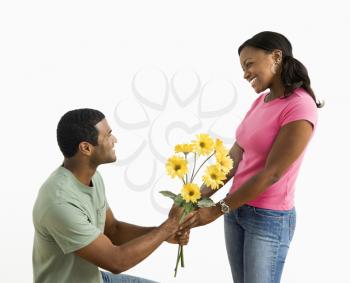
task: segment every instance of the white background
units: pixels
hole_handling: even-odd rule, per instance
[[[136,72],[145,67],[161,69],[169,79],[180,68],[194,69],[204,83],[213,80],[230,81],[236,86],[238,97],[234,112],[239,116],[243,115],[256,95],[243,78],[237,54],[238,45],[261,30],[273,30],[285,34],[292,42],[295,56],[307,66],[316,96],[326,101],[326,106],[319,111],[319,123],[317,131],[308,149],[297,184],[296,205],[298,215],[297,226],[281,282],[350,282],[349,265],[349,185],[347,181],[349,154],[348,148],[349,140],[349,57],[348,12],[343,1],[179,1],[0,1],[0,50],[1,192],[0,274],[1,282],[32,282],[31,258],[33,234],[31,212],[39,187],[47,177],[63,160],[56,144],[55,130],[57,123],[62,114],[74,108],[89,107],[98,109],[104,112],[118,139],[117,154],[122,160],[125,144],[133,145],[134,139],[128,139],[128,134],[144,135],[142,131],[128,131],[117,124],[114,118],[114,109],[121,99],[133,97],[131,82]],[[190,244],[185,250],[186,269],[180,269],[177,279],[172,278],[177,247],[164,244],[152,255],[127,273],[165,282],[232,282],[224,244],[222,218],[208,226],[193,230]],[[99,168],[104,178],[110,206],[119,219],[147,226],[160,224],[166,217],[151,199],[155,199],[163,208],[171,205],[170,201],[154,195],[163,187],[138,191],[126,187],[123,177],[126,167],[109,164]],[[234,124],[227,120],[225,131],[234,134]],[[148,175],[146,166],[145,171],[137,170],[141,179]],[[144,164],[149,160],[140,154],[137,160]],[[178,114],[170,104],[168,111],[172,111],[175,121]],[[215,200],[229,190],[225,186]]]

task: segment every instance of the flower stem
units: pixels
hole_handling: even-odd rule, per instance
[[[191,176],[191,183],[195,177],[203,165],[215,154],[215,150],[209,157],[204,160],[204,161],[200,166],[196,172],[192,178]]]
[[[181,259],[181,267],[184,267],[184,257],[183,246],[181,245],[180,257]]]
[[[176,277],[178,268],[179,261],[180,259],[181,253],[180,251],[181,247],[182,246],[178,245],[178,251],[177,255],[176,264],[174,272],[174,277]]]
[[[178,247],[178,251],[177,255],[176,264],[174,272],[174,277],[176,277],[178,268],[178,265],[181,259],[181,267],[184,267],[184,259],[183,250],[183,246],[179,244]],[[188,213],[184,210],[181,215],[179,223],[181,224],[185,218]]]
[[[188,183],[188,175],[186,172],[185,179],[186,183]],[[185,159],[187,162],[187,154],[185,154]]]
[[[196,153],[194,153],[194,163],[192,172],[190,182],[192,182],[194,177],[193,177],[195,169],[197,156],[196,157]]]

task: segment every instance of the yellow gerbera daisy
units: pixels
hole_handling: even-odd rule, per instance
[[[188,171],[188,164],[186,160],[183,158],[175,155],[173,156],[167,160],[166,165],[167,174],[169,175],[173,178],[177,176],[180,178],[184,178],[183,177]]]
[[[200,200],[201,194],[199,186],[193,183],[188,183],[183,186],[181,193],[182,196],[185,201],[188,202],[196,203],[199,198]]]
[[[197,140],[194,141],[195,147],[196,152],[200,155],[207,155],[211,153],[213,149],[214,145],[214,143],[211,137],[207,134],[198,134],[197,136]]]
[[[216,139],[215,142],[215,148],[216,154],[220,154],[224,156],[228,155],[229,151],[223,144],[223,143],[220,139]]]
[[[182,178],[188,171],[187,165],[187,161],[183,158],[175,155],[174,156],[168,159],[166,163],[166,168],[168,175],[169,175],[173,178],[177,176],[177,177]]]
[[[232,169],[233,165],[233,160],[228,155],[216,154],[216,161],[220,168],[220,170],[226,174]]]
[[[187,154],[191,152],[193,152],[195,146],[193,145],[195,144],[179,144],[175,146],[175,152],[178,153],[183,152],[181,153]]]
[[[219,165],[211,165],[207,167],[205,175],[202,178],[202,179],[205,184],[205,185],[210,187],[214,190],[219,188],[220,185],[224,185],[223,180],[227,179],[226,178],[225,173],[221,171],[221,169]]]

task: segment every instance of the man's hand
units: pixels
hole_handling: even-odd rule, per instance
[[[188,231],[178,231],[172,235],[167,239],[167,242],[173,244],[187,245],[189,241],[190,230],[186,230]]]
[[[180,231],[185,231],[192,228],[205,225],[210,223],[217,219],[218,217],[222,215],[222,214],[221,210],[216,206],[212,206],[214,207],[202,208],[199,209],[194,212],[193,213],[192,217],[188,218],[182,223],[180,227]]]
[[[179,223],[181,216],[183,212],[183,208],[180,207],[174,204],[169,212],[168,217],[159,228],[168,234],[168,238],[170,237],[178,231],[179,227]]]
[[[167,240],[167,242],[177,244],[186,245],[188,244],[190,231],[189,229],[181,229],[183,230],[178,230],[170,236]],[[179,225],[180,220],[184,211],[184,209],[175,204],[174,204],[169,212],[168,219],[166,222],[174,223],[174,221]],[[185,217],[184,222],[188,221],[194,217],[195,213],[191,212]]]
[[[174,203],[168,214],[168,218],[172,219],[177,220],[178,224],[179,222],[181,217],[184,211],[184,209],[175,204]]]

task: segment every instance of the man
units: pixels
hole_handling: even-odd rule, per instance
[[[99,165],[116,161],[114,145],[117,141],[112,132],[103,114],[99,111],[91,109],[78,109],[67,112],[60,120],[57,129],[57,142],[64,156],[64,164],[54,171],[42,186],[39,192],[33,211],[33,220],[35,228],[35,233],[33,251],[33,260],[34,282],[39,283],[68,282],[77,283],[82,282],[86,283],[115,282],[154,282],[145,279],[119,274],[134,266],[146,258],[164,241],[173,243],[188,244],[188,232],[181,233],[177,232],[181,210],[174,207],[170,210],[168,218],[158,227],[142,227],[119,221],[114,216],[106,201],[104,185],[102,178],[96,170]],[[111,272],[101,272],[98,267],[102,268]]]

